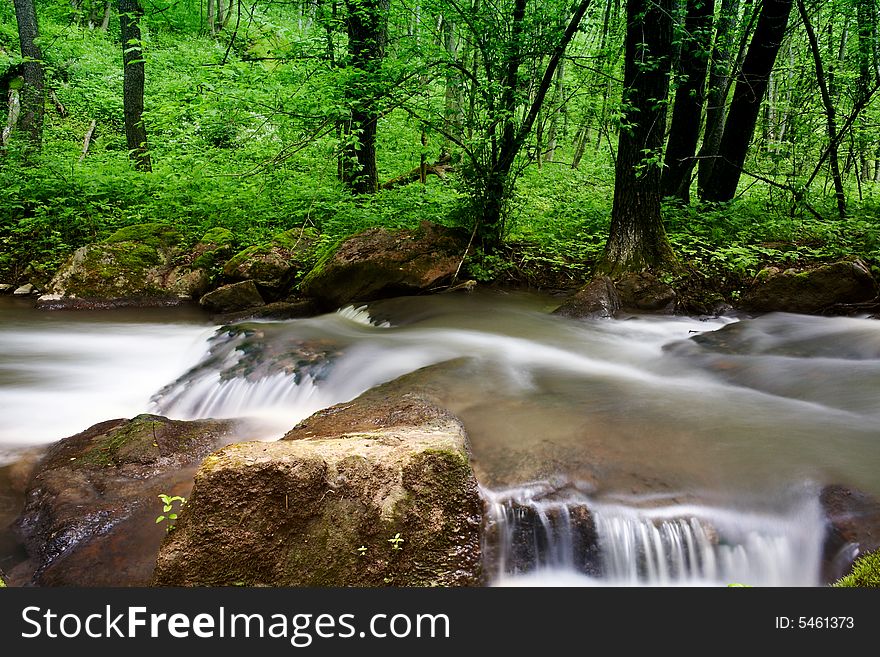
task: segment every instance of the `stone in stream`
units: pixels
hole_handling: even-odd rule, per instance
[[[745,293],[739,304],[740,309],[752,312],[767,312],[778,311],[809,314],[833,313],[844,310],[850,305],[873,301],[878,295],[878,285],[867,265],[859,259],[836,262],[802,270],[790,269],[781,272],[776,268],[763,269],[757,276],[752,288]]]
[[[9,575],[15,585],[64,586],[145,586],[149,584],[159,545],[165,533],[165,527],[154,522],[163,508],[157,496],[161,494],[184,495],[188,493],[194,467],[209,453],[232,439],[235,422],[210,420],[186,422],[150,415],[142,415],[130,420],[120,419],[104,422],[52,445],[36,467],[27,486],[25,508],[14,524],[31,560],[18,565]]]
[[[553,313],[579,319],[605,319],[614,317],[621,311],[635,313],[670,314],[676,310],[677,295],[674,289],[650,273],[643,272],[627,274],[615,280],[605,276],[597,277],[577,291],[558,308]]]
[[[313,230],[292,229],[277,234],[267,243],[248,247],[236,254],[223,265],[222,272],[223,280],[230,282],[253,281],[264,298],[269,301],[279,301],[289,292],[297,277],[305,273],[314,262],[314,253],[317,236]]]
[[[209,455],[196,474],[194,487],[180,519],[161,546],[153,584],[157,586],[466,586],[481,583],[480,537],[482,504],[469,462],[467,438],[461,423],[426,396],[394,389],[394,382],[369,391],[355,400],[320,411],[297,426],[280,441],[239,443]]]
[[[13,293],[16,288],[16,286],[6,283],[2,283],[4,284],[0,284],[0,295],[9,294]]]
[[[825,543],[823,565],[823,580],[829,582],[834,581],[848,573],[857,558],[880,548],[880,501],[859,490],[837,485],[830,485],[822,489],[820,496],[820,502],[825,513],[828,528]]]
[[[27,296],[38,293],[38,291],[34,285],[30,283],[27,283],[16,288],[13,292],[13,296]]]
[[[465,254],[468,237],[454,230],[423,221],[418,229],[391,230],[383,228],[372,228],[342,242],[334,252],[317,264],[301,283],[300,292],[303,296],[313,298],[325,309],[335,309],[353,301],[367,301],[390,297],[428,292],[443,287],[451,282]]]
[[[266,305],[253,281],[249,280],[222,286],[202,296],[199,301],[200,306],[213,313],[226,313],[244,310]]]
[[[580,289],[552,313],[554,314],[581,319],[603,319],[612,318],[620,308],[620,300],[613,281],[608,276],[599,276]]]

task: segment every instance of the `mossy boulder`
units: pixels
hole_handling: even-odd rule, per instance
[[[47,288],[47,295],[40,300],[41,307],[98,307],[126,305],[170,305],[192,297],[203,291],[207,283],[205,273],[184,264],[179,244],[181,237],[177,230],[162,224],[142,224],[122,228],[103,242],[79,248],[53,277]]]
[[[155,415],[141,415],[130,420],[120,419],[100,423],[81,433],[54,443],[36,467],[27,486],[25,508],[13,525],[31,559],[15,568],[15,579],[24,585],[67,586],[141,586],[149,583],[157,551],[166,530],[154,521],[161,509],[158,499],[160,493],[187,495],[194,469],[208,453],[233,440],[235,423],[227,421],[175,421]]]
[[[767,312],[778,311],[808,314],[832,314],[844,311],[847,306],[873,301],[878,293],[878,286],[868,266],[860,260],[846,260],[806,269],[788,269],[783,271],[773,268],[762,270],[757,276],[752,286],[743,296],[739,304],[741,309],[751,312]]]
[[[162,545],[153,583],[162,586],[472,586],[481,582],[480,535],[482,507],[475,478],[469,464],[467,439],[461,423],[426,397],[401,393],[397,398],[368,393],[355,401],[322,411],[299,425],[281,441],[239,443],[217,451],[205,460],[196,475],[194,487],[181,517]]]
[[[303,296],[313,298],[327,309],[337,308],[353,301],[367,301],[388,297],[423,293],[442,288],[452,281],[464,255],[468,236],[457,231],[423,221],[418,229],[389,230],[384,228],[373,228],[343,241],[335,251],[318,263],[300,284],[300,291]]]
[[[317,237],[313,230],[292,229],[275,235],[269,243],[249,247],[236,254],[225,263],[222,270],[223,279],[229,282],[252,280],[266,299],[272,301],[280,299],[289,292],[296,279],[305,273],[314,262],[314,251]]]

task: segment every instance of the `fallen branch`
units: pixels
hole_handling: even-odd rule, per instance
[[[82,153],[78,161],[81,163],[86,156],[88,152],[96,127],[96,120],[92,120],[88,129],[85,135],[83,143]]]
[[[67,118],[68,114],[68,111],[58,98],[54,89],[50,89],[49,94],[50,98],[55,106],[56,110],[61,118]]]
[[[380,189],[388,190],[422,180],[422,165],[419,165],[410,171],[391,179],[380,185]],[[424,173],[425,177],[429,174],[436,175],[442,179],[445,178],[446,174],[454,170],[450,162],[451,157],[447,154],[443,154],[436,163],[424,165]]]

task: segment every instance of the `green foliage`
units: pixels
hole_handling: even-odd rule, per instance
[[[156,518],[155,523],[159,524],[165,521],[166,525],[166,531],[173,529],[175,522],[178,518],[180,511],[186,503],[186,498],[179,496],[170,496],[166,494],[159,494],[158,497],[162,503],[163,508],[162,513]]]
[[[834,587],[880,588],[880,550],[877,550],[863,555],[856,560],[849,574],[833,583]]]

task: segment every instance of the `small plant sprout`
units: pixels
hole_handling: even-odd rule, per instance
[[[395,536],[387,540],[392,544],[392,550],[402,550],[402,544],[404,541],[399,532],[395,534]]]
[[[364,557],[367,551],[367,547],[363,545],[356,549],[360,556]]]
[[[165,531],[169,531],[173,528],[174,524],[178,517],[178,513],[186,502],[186,498],[179,496],[171,496],[164,494],[159,494],[158,497],[161,501],[163,505],[163,513],[156,518],[156,525],[166,520],[168,524]],[[179,503],[177,508],[177,512],[173,512],[175,503]]]

